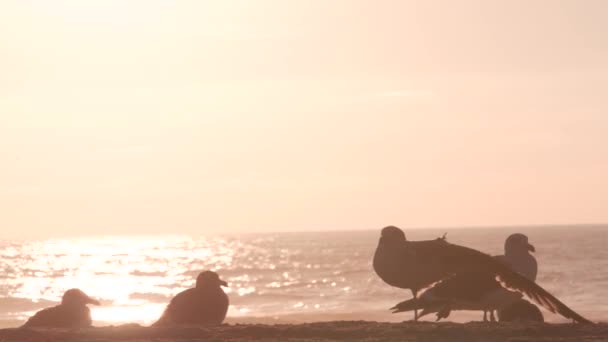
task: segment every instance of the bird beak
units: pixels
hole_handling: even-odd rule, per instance
[[[97,305],[101,305],[100,301],[97,300],[90,297],[89,296],[86,303],[89,304]]]
[[[220,285],[226,287],[228,287],[228,283],[226,281],[220,280]]]
[[[532,252],[535,252],[535,248],[532,244],[528,244],[528,250]]]

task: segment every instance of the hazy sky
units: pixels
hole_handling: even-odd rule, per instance
[[[608,220],[608,0],[487,1],[268,0],[168,1],[0,0],[0,238],[86,234],[240,231],[379,228],[390,223],[407,227],[601,222]]]

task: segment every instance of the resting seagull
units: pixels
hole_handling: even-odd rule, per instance
[[[78,289],[70,289],[64,293],[61,303],[54,307],[44,309],[38,312],[27,321],[22,327],[26,328],[35,327],[70,328],[78,328],[89,327],[93,324],[90,313],[90,309],[85,305],[89,304],[100,305],[99,301],[91,298],[82,291]]]
[[[153,326],[162,326],[186,324],[207,325],[218,325],[222,323],[226,316],[229,304],[229,298],[220,286],[228,286],[226,282],[220,279],[217,273],[210,271],[205,271],[200,273],[197,279],[195,288],[189,289],[179,293],[172,299],[161,317]]]
[[[490,256],[470,248],[448,243],[445,239],[441,239],[422,241],[407,241],[402,229],[392,226],[382,229],[380,240],[374,256],[373,265],[375,271],[382,280],[392,286],[411,290],[415,299],[419,291],[435,283],[462,273],[476,273],[492,275],[504,287],[524,294],[548,310],[578,322],[591,323],[589,321],[572,310],[544,289],[513,270],[508,266]]]

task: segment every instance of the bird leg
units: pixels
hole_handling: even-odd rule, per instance
[[[418,320],[418,313],[417,306],[414,310],[414,321],[417,322]],[[417,290],[412,290],[413,295],[414,299],[417,299]]]
[[[490,321],[492,322],[496,322],[496,319],[494,314],[494,310],[490,310]]]
[[[484,309],[483,312],[483,322],[487,322],[488,321],[487,318],[487,310]]]

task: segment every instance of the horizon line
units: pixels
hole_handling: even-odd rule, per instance
[[[181,236],[196,237],[209,236],[232,235],[267,234],[291,234],[314,233],[349,232],[360,232],[378,230],[391,224],[386,225],[378,228],[321,229],[305,230],[298,229],[294,230],[270,230],[250,231],[238,230],[226,232],[222,232],[219,230],[210,231],[203,234],[179,233],[126,233],[98,234],[94,233],[88,234],[60,234],[56,236],[47,236],[39,238],[11,237],[4,237],[0,236],[0,241],[30,241],[56,239],[95,238],[122,237],[171,236]],[[443,230],[466,229],[478,230],[483,229],[531,228],[534,229],[555,229],[571,227],[587,227],[608,228],[608,222],[599,222],[597,223],[571,223],[549,224],[510,224],[500,225],[496,224],[492,225],[432,226],[400,226],[405,230]]]

